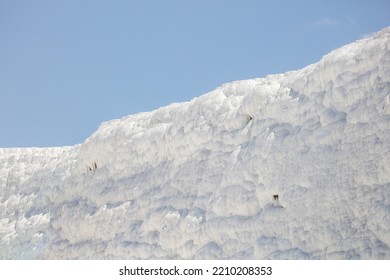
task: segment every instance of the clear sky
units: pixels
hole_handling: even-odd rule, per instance
[[[361,38],[390,25],[390,0],[355,1],[313,0],[302,1],[220,0],[109,1],[49,0],[0,0],[0,147],[64,146],[81,143],[96,130],[101,122],[144,111],[150,111],[174,102],[187,101],[210,91],[222,84],[231,81],[252,78],[299,69],[318,60],[333,49]]]

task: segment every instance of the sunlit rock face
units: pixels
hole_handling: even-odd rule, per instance
[[[323,57],[319,62],[297,71],[226,84],[189,102],[175,104],[150,112],[133,115],[104,123],[82,144],[73,147],[0,149],[0,259],[390,259],[390,27],[370,37],[340,48]]]

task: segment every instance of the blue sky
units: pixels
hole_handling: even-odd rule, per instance
[[[98,1],[50,0],[44,1],[0,0],[0,147],[64,146],[81,143],[96,130],[101,122],[144,111],[150,111],[174,102],[187,101],[210,91],[226,82],[257,77],[299,69],[318,60],[333,49],[354,41],[390,25],[390,1],[332,1],[260,1],[248,0],[140,1]]]

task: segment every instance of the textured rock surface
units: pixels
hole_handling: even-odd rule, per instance
[[[112,259],[206,258],[229,259],[390,259],[390,28],[386,28],[373,36],[333,51],[317,63],[300,70],[263,78],[229,83],[187,103],[175,104],[151,112],[134,115],[103,123],[96,132],[81,145],[60,148],[0,149],[0,259]]]

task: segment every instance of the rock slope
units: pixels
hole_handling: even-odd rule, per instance
[[[390,259],[390,27],[370,37],[340,48],[323,57],[319,62],[297,71],[226,84],[187,103],[174,104],[151,112],[137,114],[104,123],[82,144],[72,147],[15,149],[0,149],[0,259]]]

